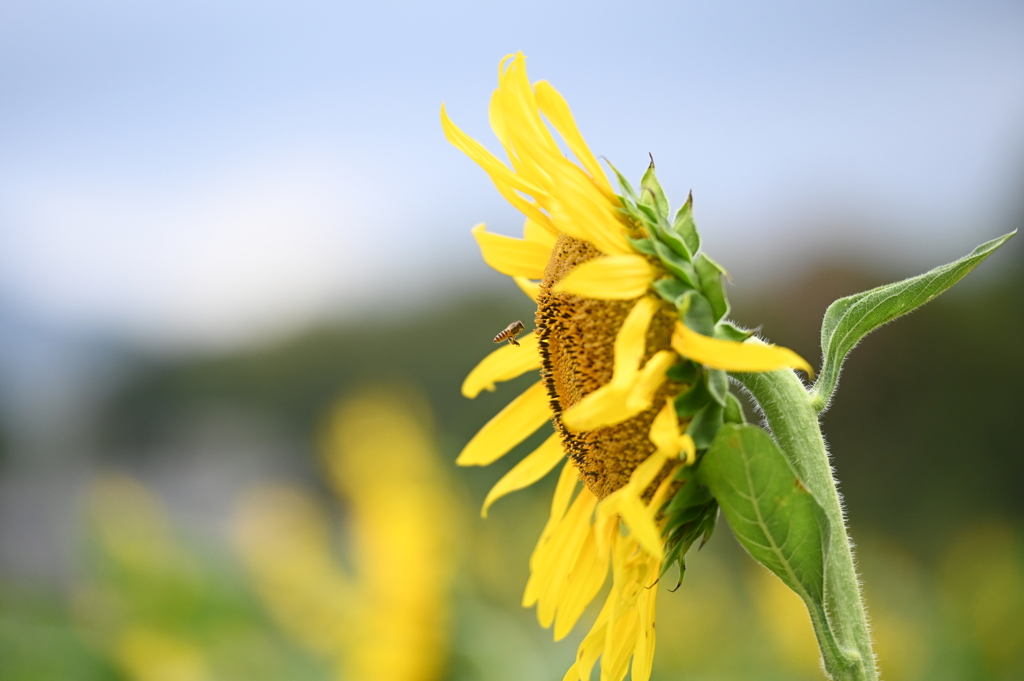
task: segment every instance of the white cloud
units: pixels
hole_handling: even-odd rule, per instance
[[[156,343],[233,342],[254,331],[274,331],[323,312],[341,299],[358,294],[376,263],[363,206],[378,204],[380,199],[346,170],[317,161],[278,158],[182,177],[159,186],[122,177],[6,178],[3,221],[9,226],[0,233],[0,289],[52,317],[83,326],[114,327]]]

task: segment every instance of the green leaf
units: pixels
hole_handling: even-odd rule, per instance
[[[650,206],[655,209],[657,215],[663,220],[667,221],[669,213],[669,203],[665,193],[655,175],[655,165],[652,157],[650,164],[641,181],[641,191],[640,204]]]
[[[693,204],[692,192],[691,191],[686,202],[677,212],[672,227],[673,231],[681,237],[691,253],[697,253],[700,247],[700,237],[694,221],[692,208]]]
[[[716,323],[727,315],[730,308],[724,288],[722,277],[725,271],[707,255],[702,253],[694,260],[694,266],[700,278],[702,291],[711,304],[714,314],[714,319]]]
[[[692,264],[683,257],[674,252],[670,248],[656,238],[653,242],[659,259],[666,269],[690,287],[694,289],[699,288],[699,279]]]
[[[721,321],[715,326],[714,337],[721,340],[725,340],[737,342],[742,342],[748,339],[755,333],[754,330],[745,330],[738,327],[733,323],[726,321]]]
[[[727,401],[725,408],[724,419],[726,423],[746,424],[746,420],[743,411],[742,406],[737,398],[731,392],[727,396]]]
[[[686,431],[693,438],[696,449],[700,450],[709,447],[724,423],[724,408],[715,401],[711,401],[693,416]]]
[[[706,406],[711,399],[704,380],[696,380],[688,391],[682,393],[674,399],[674,407],[679,418],[687,418],[693,416]]]
[[[676,526],[695,520],[701,515],[701,509],[714,500],[710,490],[696,479],[696,472],[694,467],[685,467],[677,474],[676,479],[681,482],[681,486],[665,508],[664,513],[669,520],[664,532],[667,533]]]
[[[693,384],[696,380],[698,376],[698,368],[696,364],[689,360],[684,360],[669,368],[666,373],[668,379],[675,382]]]
[[[837,384],[842,365],[849,352],[871,331],[929,302],[959,281],[1016,233],[1014,231],[979,246],[967,256],[918,276],[837,300],[826,311],[821,330],[821,340],[823,363],[819,378],[811,391],[816,408],[821,411],[828,406]]]
[[[689,290],[679,298],[675,302],[683,321],[687,327],[696,332],[706,336],[711,336],[714,332],[715,325],[712,307],[706,298],[697,291]]]
[[[763,564],[799,595],[807,605],[820,639],[835,645],[824,612],[824,561],[829,532],[828,521],[822,508],[797,477],[784,456],[766,432],[756,426],[728,424],[722,427],[714,442],[701,461],[698,470],[698,479],[709,488],[726,516],[736,538],[757,561]]]
[[[659,295],[661,297],[668,302],[675,305],[677,300],[690,291],[695,290],[674,277],[665,277],[654,282],[652,286]]]
[[[711,369],[707,371],[706,378],[709,393],[715,401],[724,407],[727,407],[727,397],[729,394],[729,389],[728,374],[723,370]]]
[[[702,535],[709,536],[709,531],[713,531],[715,519],[718,513],[718,506],[708,489],[697,481],[695,466],[681,468],[675,477],[679,484],[679,488],[663,510],[666,520],[663,532],[666,542],[666,557],[662,565],[662,576],[674,562],[678,562],[681,580],[685,570],[685,555],[695,541]]]

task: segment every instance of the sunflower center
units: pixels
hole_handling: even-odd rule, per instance
[[[665,383],[650,409],[622,423],[585,432],[572,433],[561,423],[561,413],[612,379],[615,338],[635,301],[596,300],[563,293],[552,293],[551,287],[577,266],[602,254],[591,243],[562,234],[558,239],[552,251],[540,288],[536,321],[542,364],[541,373],[551,401],[555,426],[561,436],[565,449],[579,471],[585,484],[600,499],[625,485],[637,465],[654,453],[655,448],[648,438],[651,423],[663,404],[665,396],[678,392],[678,385]],[[644,363],[659,350],[669,349],[675,317],[665,309],[654,316],[647,334]]]

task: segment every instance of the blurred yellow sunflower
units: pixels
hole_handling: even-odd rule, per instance
[[[535,483],[564,460],[548,519],[531,559],[523,606],[536,606],[541,626],[553,626],[556,641],[567,635],[612,572],[611,591],[564,679],[587,680],[600,657],[602,681],[620,681],[632,664],[633,681],[649,679],[655,640],[655,585],[670,559],[679,559],[697,536],[710,533],[718,511],[712,499],[687,500],[688,513],[673,518],[670,501],[681,496],[684,474],[724,421],[743,419],[738,403],[729,392],[726,371],[768,371],[790,366],[810,372],[810,366],[791,350],[746,340],[751,335],[723,319],[728,310],[721,279],[724,270],[701,252],[690,199],[670,222],[666,200],[650,165],[638,195],[616,170],[623,194],[616,193],[579,131],[565,99],[546,81],[529,84],[522,53],[501,60],[498,86],[490,101],[489,120],[509,159],[509,167],[454,125],[442,104],[441,119],[446,138],[486,170],[500,193],[526,216],[522,240],[491,233],[481,224],[472,229],[487,264],[511,278],[537,305],[536,330],[488,355],[466,378],[461,391],[467,398],[531,371],[539,371],[539,380],[504,408],[470,440],[457,459],[459,465],[487,465],[502,457],[551,419],[556,432],[502,477],[486,497],[482,514],[501,496]],[[552,131],[557,132],[574,161],[563,150]]]

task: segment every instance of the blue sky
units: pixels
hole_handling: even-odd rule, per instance
[[[50,323],[169,348],[249,342],[329,314],[359,314],[397,301],[442,295],[458,284],[505,285],[481,265],[468,229],[478,221],[512,234],[521,222],[475,166],[443,140],[437,116],[442,99],[454,120],[493,148],[485,113],[500,57],[517,49],[526,53],[532,79],[548,79],[566,95],[593,150],[638,176],[652,151],[670,196],[680,200],[692,189],[706,245],[743,286],[799,271],[799,264],[822,254],[837,258],[877,258],[905,273],[959,255],[1005,227],[1024,174],[1024,5],[1008,2],[715,3],[468,3],[36,2],[0,6],[0,302]]]

